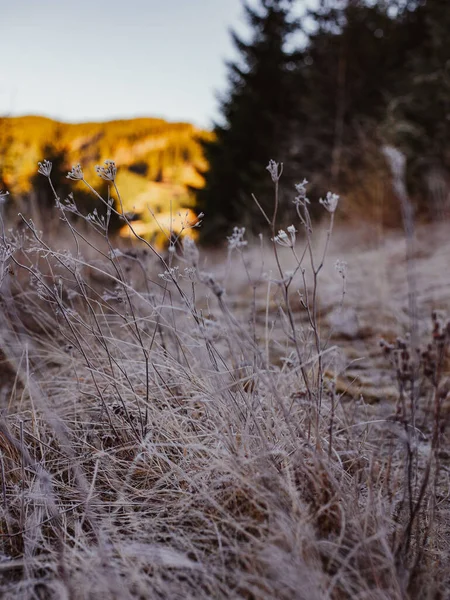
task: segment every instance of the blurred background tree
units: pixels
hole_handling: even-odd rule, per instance
[[[314,196],[333,190],[343,197],[341,215],[349,219],[375,218],[383,224],[396,225],[400,219],[400,212],[391,187],[389,170],[381,150],[384,144],[394,144],[407,155],[409,191],[421,216],[439,216],[437,208],[450,204],[450,45],[447,39],[450,28],[450,3],[446,0],[321,0],[317,8],[307,11],[299,20],[292,17],[295,2],[260,1],[258,8],[252,9],[245,5],[247,19],[252,31],[251,42],[245,43],[233,33],[233,40],[241,56],[241,62],[229,64],[229,91],[222,103],[222,123],[215,126],[215,140],[205,145],[210,168],[206,175],[206,186],[198,195],[200,207],[206,214],[204,241],[212,240],[237,224],[249,226],[256,232],[261,230],[261,218],[250,196],[253,192],[268,211],[272,201],[271,183],[264,170],[269,158],[285,162],[283,226],[289,220],[294,181],[310,180],[310,193]],[[304,32],[305,43],[293,33]],[[292,48],[292,39],[297,42],[298,48]]]
[[[429,0],[415,6],[415,10],[406,11],[403,16],[403,37],[409,39],[409,51],[405,53],[403,67],[398,74],[402,87],[391,103],[388,123],[390,127],[389,138],[404,151],[407,157],[409,166],[408,175],[409,187],[417,197],[418,208],[422,214],[431,214],[440,219],[448,209],[450,182],[450,45],[448,41],[448,33],[450,29],[450,4],[445,0]]]
[[[268,212],[273,202],[273,186],[265,169],[270,159],[285,163],[286,171],[283,180],[285,186],[292,177],[296,166],[291,156],[288,132],[297,115],[298,101],[293,75],[301,58],[301,52],[287,50],[287,43],[294,32],[298,31],[300,23],[292,16],[292,0],[260,0],[257,9],[244,4],[246,19],[252,30],[251,40],[246,42],[233,32],[233,42],[240,55],[240,60],[228,63],[229,77],[229,90],[221,104],[222,121],[214,126],[214,140],[205,143],[204,147],[209,169],[205,174],[205,186],[198,194],[199,208],[206,213],[203,234],[205,240],[216,241],[218,232],[222,235],[238,223],[259,232],[263,218],[252,197],[253,193]]]

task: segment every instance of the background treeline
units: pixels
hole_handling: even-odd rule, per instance
[[[215,139],[204,144],[209,165],[205,187],[198,195],[199,204],[206,214],[204,237],[208,242],[235,224],[243,224],[257,232],[261,228],[262,216],[252,198],[252,192],[268,212],[273,201],[273,185],[265,169],[270,158],[285,164],[281,192],[285,199],[283,213],[286,218],[295,195],[294,184],[308,178],[310,196],[322,195],[331,189],[343,197],[341,214],[348,218],[371,218],[388,225],[399,224],[400,211],[391,186],[389,169],[381,151],[384,144],[394,145],[406,154],[408,190],[420,216],[440,215],[448,203],[450,163],[450,4],[447,0],[380,0],[376,2],[353,0],[322,0],[318,8],[293,17],[300,4],[294,0],[259,0],[258,4],[244,5],[251,33],[245,40],[232,33],[240,58],[229,64],[228,90],[221,102],[222,119],[215,127]]]

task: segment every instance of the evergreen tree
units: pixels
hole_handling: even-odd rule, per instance
[[[285,163],[287,170],[283,179],[285,185],[289,185],[294,164],[290,159],[290,146],[287,142],[289,128],[298,110],[296,93],[292,82],[301,54],[287,50],[286,45],[289,38],[299,27],[299,22],[292,18],[291,9],[294,0],[261,0],[258,10],[244,4],[246,17],[252,31],[252,39],[247,43],[233,32],[231,37],[242,58],[239,62],[229,63],[229,90],[221,106],[223,123],[214,126],[215,140],[203,144],[210,171],[205,174],[206,185],[198,194],[199,205],[206,215],[202,239],[210,242],[229,231],[232,226],[240,224],[259,232],[264,219],[252,198],[252,193],[269,214],[274,200],[270,179],[265,169],[270,159]]]
[[[389,171],[380,148],[387,143],[399,147],[407,154],[409,191],[419,208],[426,208],[430,200],[447,202],[450,186],[449,132],[450,80],[449,74],[450,52],[447,35],[450,25],[449,0],[321,0],[303,23],[314,24],[303,51],[287,52],[286,41],[302,25],[291,18],[293,1],[260,0],[259,9],[244,8],[253,33],[250,43],[232,35],[242,60],[229,65],[229,91],[222,105],[223,124],[215,126],[215,141],[206,144],[206,157],[210,165],[205,188],[198,196],[201,209],[206,213],[204,239],[209,240],[230,230],[233,225],[241,224],[260,232],[263,218],[250,195],[255,194],[267,213],[271,212],[272,195],[271,182],[264,170],[269,158],[284,163],[283,185],[291,198],[292,184],[306,177],[311,183],[309,190],[312,196],[321,195],[330,189],[343,196],[340,213],[360,217],[380,217],[385,223],[394,224],[399,220],[398,203],[393,202]],[[286,209],[292,204],[286,199],[283,214],[287,222]]]
[[[389,108],[397,103],[397,99],[409,93],[413,76],[406,73],[405,66],[417,50],[416,13],[421,3],[415,0],[380,0],[376,3],[359,0],[322,0],[317,8],[308,14],[316,26],[309,37],[305,55],[307,66],[303,73],[303,92],[299,97],[300,111],[292,134],[301,140],[298,158],[302,165],[302,170],[311,182],[310,191],[311,195],[322,194],[329,188],[345,197],[340,213],[358,217],[379,214],[379,201],[389,194],[390,176],[380,148],[387,143],[394,143],[392,123],[388,123]],[[383,210],[383,220],[391,224],[398,219],[398,211],[395,203],[387,203]]]
[[[303,112],[308,115],[307,123],[301,123],[305,138],[310,137],[316,152],[307,151],[304,158],[308,167],[316,168],[320,164],[325,185],[334,185],[340,182],[346,168],[352,168],[358,159],[356,149],[361,143],[361,137],[367,135],[374,136],[377,125],[384,119],[388,101],[397,88],[399,73],[404,66],[406,48],[398,45],[398,22],[388,16],[388,4],[382,1],[370,6],[358,0],[350,0],[344,3],[338,1],[323,3],[319,9],[310,13],[316,24],[316,31],[309,37],[307,84],[302,99]]]
[[[447,0],[423,0],[412,10],[405,11],[402,17],[405,32],[415,42],[404,63],[401,92],[395,99],[391,116],[390,138],[394,144],[402,148],[408,158],[408,185],[410,192],[414,197],[419,211],[431,218],[442,218],[448,214],[450,207],[450,153],[449,149],[450,129],[450,45],[448,41],[448,33],[450,26],[450,7]]]
[[[410,51],[404,65],[402,94],[398,99],[395,114],[399,126],[397,140],[411,158],[417,157],[438,162],[450,169],[450,163],[448,147],[450,136],[450,45],[447,40],[450,27],[450,6],[447,0],[428,0],[417,7],[415,11],[406,12],[403,18],[405,30],[414,41],[414,46]]]

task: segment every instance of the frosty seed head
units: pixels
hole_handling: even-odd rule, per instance
[[[44,176],[49,177],[50,177],[51,172],[52,168],[52,162],[48,161],[49,160],[45,160],[42,162],[38,162],[38,173]]]
[[[331,192],[328,192],[326,198],[324,199],[321,198],[319,201],[329,213],[334,213],[337,207],[339,199],[339,195],[335,194]]]
[[[66,177],[69,179],[77,181],[78,180],[83,180],[84,178],[83,172],[81,167],[80,164],[77,164],[72,167],[71,171],[69,171]]]
[[[97,165],[96,167],[96,171],[99,177],[106,181],[113,183],[115,182],[117,171],[117,169],[114,161],[109,160],[105,160],[105,166],[101,166]]]
[[[282,174],[283,170],[283,163],[276,163],[272,158],[266,168],[269,172],[274,183],[278,182]]]

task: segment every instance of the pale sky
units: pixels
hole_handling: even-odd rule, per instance
[[[230,26],[243,29],[241,0],[0,0],[1,33],[0,38],[0,115],[40,114],[67,121],[102,120],[119,117],[158,116],[172,120],[185,120],[209,127],[219,108],[215,94],[227,86],[224,59],[234,57],[229,31]]]
[[[0,36],[0,115],[39,114],[66,121],[101,120],[139,116],[162,117],[172,121],[183,120],[208,128],[218,115],[217,93],[226,89],[226,70],[223,59],[236,58],[228,30],[232,27],[245,34],[241,0],[0,0],[1,31]],[[297,0],[297,6],[303,7],[312,0]]]

